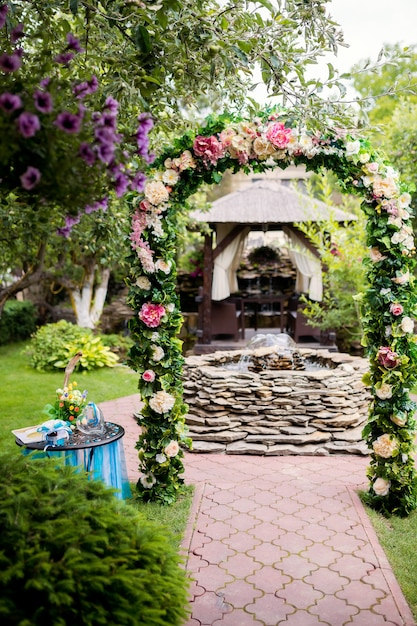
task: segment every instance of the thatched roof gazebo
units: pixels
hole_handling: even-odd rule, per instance
[[[226,299],[235,289],[236,272],[245,239],[250,231],[263,230],[283,230],[290,238],[293,244],[300,249],[300,255],[319,258],[317,252],[300,231],[293,225],[299,222],[326,222],[331,219],[340,222],[348,222],[356,219],[355,215],[347,213],[336,207],[330,207],[325,203],[305,195],[299,190],[292,188],[277,180],[265,178],[252,183],[246,187],[223,196],[214,201],[208,211],[194,211],[189,215],[193,221],[208,223],[213,231],[205,236],[202,302],[200,306],[202,321],[201,335],[199,340],[202,344],[211,342],[211,311],[212,301],[220,301]],[[213,248],[213,232],[216,236],[216,244]],[[321,286],[321,266],[317,260],[319,269]]]
[[[279,181],[266,179],[257,181],[242,189],[225,195],[214,201],[208,211],[193,211],[190,216],[195,220],[215,225],[221,223],[236,223],[250,225],[254,231],[261,225],[266,224],[272,229],[279,229],[284,224],[310,221],[314,222],[327,221],[331,218],[340,222],[355,220],[355,216],[347,213],[336,207],[330,207],[325,203],[307,196],[300,191],[289,187]]]

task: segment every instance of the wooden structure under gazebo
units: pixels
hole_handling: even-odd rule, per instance
[[[301,329],[305,335],[317,335],[318,330],[306,326],[306,320],[294,310],[288,310],[291,293],[278,289],[270,290],[266,293],[239,294],[237,289],[214,294],[216,290],[213,278],[216,262],[227,249],[233,245],[238,252],[239,246],[237,242],[240,237],[241,245],[245,237],[250,231],[282,231],[305,252],[318,263],[321,288],[321,267],[317,251],[295,225],[300,222],[322,222],[331,219],[341,222],[348,222],[357,218],[353,215],[309,197],[299,191],[273,179],[265,178],[252,183],[241,189],[223,196],[213,202],[209,211],[193,211],[191,217],[194,221],[209,223],[210,233],[205,235],[204,250],[203,286],[200,290],[199,305],[199,328],[196,348],[210,345],[215,335],[232,335],[236,341],[245,339],[245,312],[249,305],[254,313],[254,325],[257,330],[258,314],[263,304],[268,303],[279,308],[279,328],[281,332],[291,329],[295,340],[299,338]],[[229,274],[229,281],[233,283],[237,268],[236,259],[234,267],[220,268],[220,273]],[[297,268],[297,284],[303,278]],[[294,322],[298,315],[299,329]],[[300,290],[308,293],[308,286]]]

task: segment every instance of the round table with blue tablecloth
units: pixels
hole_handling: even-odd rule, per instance
[[[99,434],[84,434],[77,430],[73,431],[63,445],[51,445],[45,441],[39,442],[23,443],[16,435],[16,443],[24,448],[25,453],[41,452],[49,457],[59,457],[64,459],[66,465],[83,467],[86,471],[90,472],[93,479],[102,480],[105,484],[118,490],[115,494],[119,499],[125,499],[131,496],[131,492],[127,474],[127,469],[122,438],[126,432],[121,426],[112,422],[104,422],[104,432]]]

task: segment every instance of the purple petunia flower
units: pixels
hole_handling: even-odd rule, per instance
[[[24,37],[24,30],[23,32],[24,27],[23,23],[19,23],[17,26],[12,29],[10,38],[12,43],[16,43],[20,38]]]
[[[113,128],[109,127],[101,126],[94,130],[94,135],[98,142],[102,144],[113,144],[117,141],[118,137],[114,132]]]
[[[68,33],[66,38],[67,40],[67,49],[72,50],[78,53],[82,52],[83,50],[79,41],[75,36],[70,33]]]
[[[99,84],[98,79],[93,75],[89,81],[85,81],[74,86],[73,91],[74,95],[79,99],[83,99],[85,96],[90,95],[95,92],[98,88]]]
[[[33,189],[39,182],[41,178],[41,174],[39,170],[32,166],[28,166],[25,172],[20,177],[21,184],[24,189],[29,190]]]
[[[138,117],[139,127],[138,125],[138,130],[143,129],[147,134],[151,130],[154,125],[154,122],[152,117],[150,113],[141,113]]]
[[[32,113],[28,112],[24,112],[19,115],[17,121],[20,133],[26,138],[32,138],[41,127],[40,122],[38,116]]]
[[[111,128],[115,130],[116,130],[117,124],[117,116],[110,112],[108,113],[103,113],[100,117],[95,120],[98,126]]]
[[[53,109],[53,102],[51,93],[38,90],[33,95],[35,103],[35,106],[37,110],[43,113],[51,113]]]
[[[119,198],[123,196],[126,192],[129,186],[129,182],[130,182],[127,176],[121,172],[119,172],[116,176],[114,180],[115,182],[115,192],[117,197]]]
[[[74,215],[67,215],[65,218],[65,226],[60,228],[56,231],[58,235],[68,238],[71,232],[73,226],[80,222],[80,215],[72,216]]]
[[[11,73],[17,70],[21,67],[21,55],[17,52],[12,53],[14,54],[9,55],[5,53],[0,56],[0,69],[4,72]]]
[[[138,154],[143,157],[145,157],[148,155],[149,147],[149,139],[147,135],[139,134],[138,132],[137,136]]]
[[[51,80],[51,78],[50,77],[46,77],[42,79],[39,84],[40,84],[40,87],[44,89],[45,88],[48,86]]]
[[[80,131],[82,119],[79,116],[67,111],[62,111],[57,117],[54,123],[61,130],[69,134],[76,134]]]
[[[79,150],[79,154],[84,161],[90,166],[94,164],[96,158],[95,153],[93,149],[89,143],[83,142],[80,146]]]
[[[114,162],[110,164],[107,169],[108,173],[112,175],[114,177],[116,177],[117,174],[122,171],[122,165],[119,163]]]
[[[3,28],[6,22],[8,10],[8,5],[6,4],[4,4],[0,6],[0,29]]]
[[[135,174],[135,175],[130,184],[132,190],[135,191],[139,192],[139,193],[144,191],[146,179],[146,175],[142,172],[140,171]]]
[[[56,56],[54,60],[56,62],[60,64],[67,65],[71,62],[74,57],[75,56],[73,52],[64,52],[57,55]]]
[[[111,96],[110,96],[106,98],[104,107],[115,114],[117,114],[118,110],[119,104],[117,100]]]
[[[11,113],[21,108],[22,104],[21,98],[17,95],[6,92],[0,95],[0,108],[4,110],[7,113]]]
[[[97,151],[98,157],[103,163],[108,164],[113,160],[115,151],[115,147],[113,144],[107,143],[103,143],[98,146]]]
[[[90,214],[99,210],[106,211],[108,207],[108,197],[105,197],[100,200],[95,202],[91,205],[86,205],[84,210],[86,214]]]
[[[73,94],[77,97],[75,98],[81,99],[85,97],[88,93],[88,85],[86,81],[81,83],[77,84],[73,87]]]

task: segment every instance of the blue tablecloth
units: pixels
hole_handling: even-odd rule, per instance
[[[25,454],[34,454],[34,456],[45,455],[51,458],[63,458],[66,465],[73,466],[79,466],[91,473],[92,479],[102,480],[105,484],[118,490],[114,495],[121,500],[132,496],[128,479],[126,462],[122,438],[124,434],[123,428],[113,423],[106,423],[106,431],[105,435],[97,437],[90,443],[88,439],[84,438],[77,442],[69,441],[63,446],[47,446],[43,443],[25,445],[23,449]],[[16,438],[18,445],[23,444]]]

